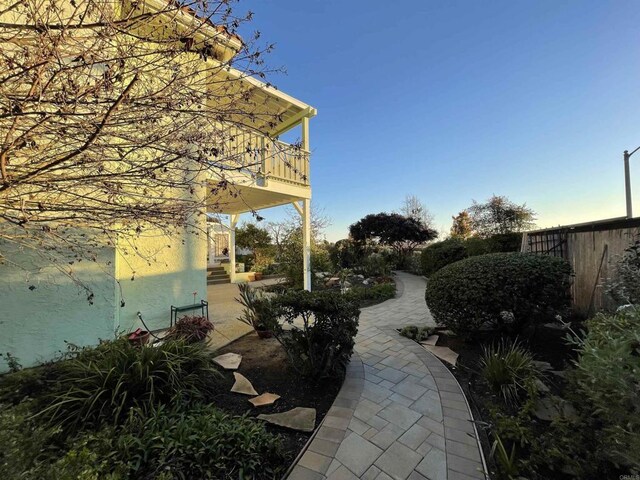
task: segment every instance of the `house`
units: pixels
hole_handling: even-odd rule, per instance
[[[206,299],[208,259],[211,237],[184,227],[179,235],[168,236],[150,228],[134,240],[116,238],[113,243],[96,248],[91,261],[76,258],[70,251],[65,261],[54,264],[38,249],[0,241],[0,258],[20,257],[19,267],[11,262],[0,262],[0,352],[14,355],[23,366],[30,366],[53,358],[69,344],[83,347],[142,326],[141,319],[152,330],[169,326],[171,307],[197,304]],[[230,281],[243,281],[236,275],[235,228],[242,215],[281,205],[293,205],[303,220],[304,287],[311,288],[310,255],[310,146],[309,121],[317,114],[314,108],[229,66],[223,71],[247,95],[247,101],[260,107],[262,113],[243,124],[243,118],[233,118],[227,128],[234,133],[224,140],[225,169],[209,173],[205,183],[206,209],[197,221],[201,232],[207,232],[207,213],[228,218],[228,257]],[[201,22],[195,42],[211,42],[214,55],[202,59],[202,63],[227,61],[240,51],[241,40],[206,22]],[[180,9],[162,21],[182,25],[199,21],[192,11]],[[142,2],[123,2],[130,7],[150,11],[159,11],[167,5],[164,0],[146,0]],[[277,138],[293,130],[299,131],[300,145],[290,145]],[[0,371],[7,368],[0,361]]]

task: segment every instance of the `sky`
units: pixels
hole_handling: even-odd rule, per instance
[[[367,214],[397,210],[408,193],[418,196],[435,217],[435,227],[447,235],[454,214],[497,193],[537,211],[539,228],[625,215],[622,151],[640,146],[640,2],[634,1],[547,1],[365,0],[243,0],[239,7],[256,13],[250,27],[261,32],[263,40],[275,43],[277,49],[266,58],[271,67],[286,67],[287,75],[277,74],[268,79],[285,92],[317,108],[319,114],[310,122],[312,203],[332,219],[325,236],[332,242],[348,236],[348,226]],[[631,161],[634,210],[640,215],[640,151]],[[280,218],[281,210],[264,211],[266,221]]]

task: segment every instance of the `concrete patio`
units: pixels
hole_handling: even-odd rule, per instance
[[[252,328],[237,319],[242,313],[243,308],[235,299],[238,295],[238,288],[237,284],[220,284],[218,285],[208,285],[207,290],[207,297],[209,304],[209,318],[215,327],[214,331],[210,334],[209,344],[212,348],[217,349],[222,347],[234,340],[252,331]],[[252,286],[256,287],[278,283],[282,279],[268,279],[255,282],[250,282]]]

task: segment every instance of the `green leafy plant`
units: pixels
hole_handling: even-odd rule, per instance
[[[607,291],[617,304],[631,304],[640,305],[640,239],[638,239],[626,249],[617,264],[615,273],[607,286]]]
[[[535,367],[532,354],[517,341],[504,339],[489,346],[483,346],[480,364],[482,378],[485,380],[494,393],[498,395],[507,405],[517,405],[526,391],[527,383],[541,376],[541,372]]]
[[[279,436],[268,433],[263,425],[247,417],[236,417],[223,413],[210,405],[197,405],[187,410],[164,407],[158,407],[146,415],[139,415],[133,412],[116,445],[118,457],[126,462],[130,470],[129,478],[156,478],[164,473],[170,478],[190,479],[255,478],[280,478],[285,464],[282,440]]]
[[[435,333],[435,328],[426,326],[423,326],[418,329],[418,331],[416,335],[416,341],[420,342],[425,340],[429,337]]]
[[[354,338],[357,333],[360,311],[357,305],[339,292],[327,291],[314,292],[302,291],[290,291],[274,300],[278,306],[279,320],[272,323],[272,331],[287,353],[290,363],[300,374],[317,379],[338,376],[343,376],[352,353],[355,342]],[[289,325],[287,329],[283,329],[283,324]],[[297,321],[301,321],[303,326],[298,326]]]
[[[259,331],[267,331],[272,327],[277,316],[277,306],[266,293],[261,290],[252,288],[248,283],[242,283],[238,285],[239,293],[239,297],[235,299],[244,307],[242,315],[237,319]]]
[[[428,305],[437,323],[448,328],[458,335],[470,338],[483,328],[493,328],[512,333],[522,332],[527,326],[549,321],[559,314],[564,314],[569,305],[569,291],[571,268],[565,260],[553,256],[519,253],[495,253],[465,259],[447,266],[432,275],[428,281],[425,297]]]
[[[515,480],[519,474],[518,464],[516,454],[516,444],[512,443],[510,452],[508,452],[498,433],[494,433],[494,439],[489,456],[495,461],[499,468],[500,478],[503,478],[507,480]]]
[[[366,287],[353,287],[344,294],[347,298],[359,305],[370,305],[374,303],[378,303],[395,297],[396,291],[395,283],[388,283],[386,284],[378,284]]]
[[[421,259],[422,273],[426,276],[430,276],[445,266],[468,257],[468,255],[462,240],[456,238],[452,238],[443,241],[434,243],[426,247],[421,254]]]
[[[403,327],[400,331],[400,335],[410,339],[415,340],[418,334],[419,330],[417,326],[413,325]]]
[[[76,431],[81,428],[96,427],[105,423],[117,425],[123,422],[133,407],[145,411],[158,404],[175,403],[181,404],[201,399],[215,392],[220,374],[213,361],[213,353],[202,343],[188,343],[183,340],[169,340],[158,346],[133,346],[125,338],[114,341],[105,342],[94,349],[83,351],[76,358],[61,363],[58,370],[57,388],[44,397],[45,407],[36,415],[66,431]]]
[[[175,325],[170,330],[168,334],[168,338],[175,339],[181,339],[189,343],[201,341],[205,339],[209,333],[214,330],[214,326],[205,316],[184,316],[176,321]]]
[[[603,456],[602,460],[621,466],[635,474],[640,472],[640,308],[632,308],[614,315],[599,314],[588,322],[588,333],[584,339],[575,338],[578,349],[579,357],[575,364],[574,391],[573,403],[584,416],[592,415],[601,426],[598,434],[598,443],[603,447],[599,449]]]

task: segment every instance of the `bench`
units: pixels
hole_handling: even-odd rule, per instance
[[[203,317],[204,315],[209,321],[208,306],[208,301],[202,300],[199,304],[197,303],[189,305],[179,306],[171,306],[171,313],[170,328],[174,325],[177,320],[178,313],[196,310],[200,309]]]

